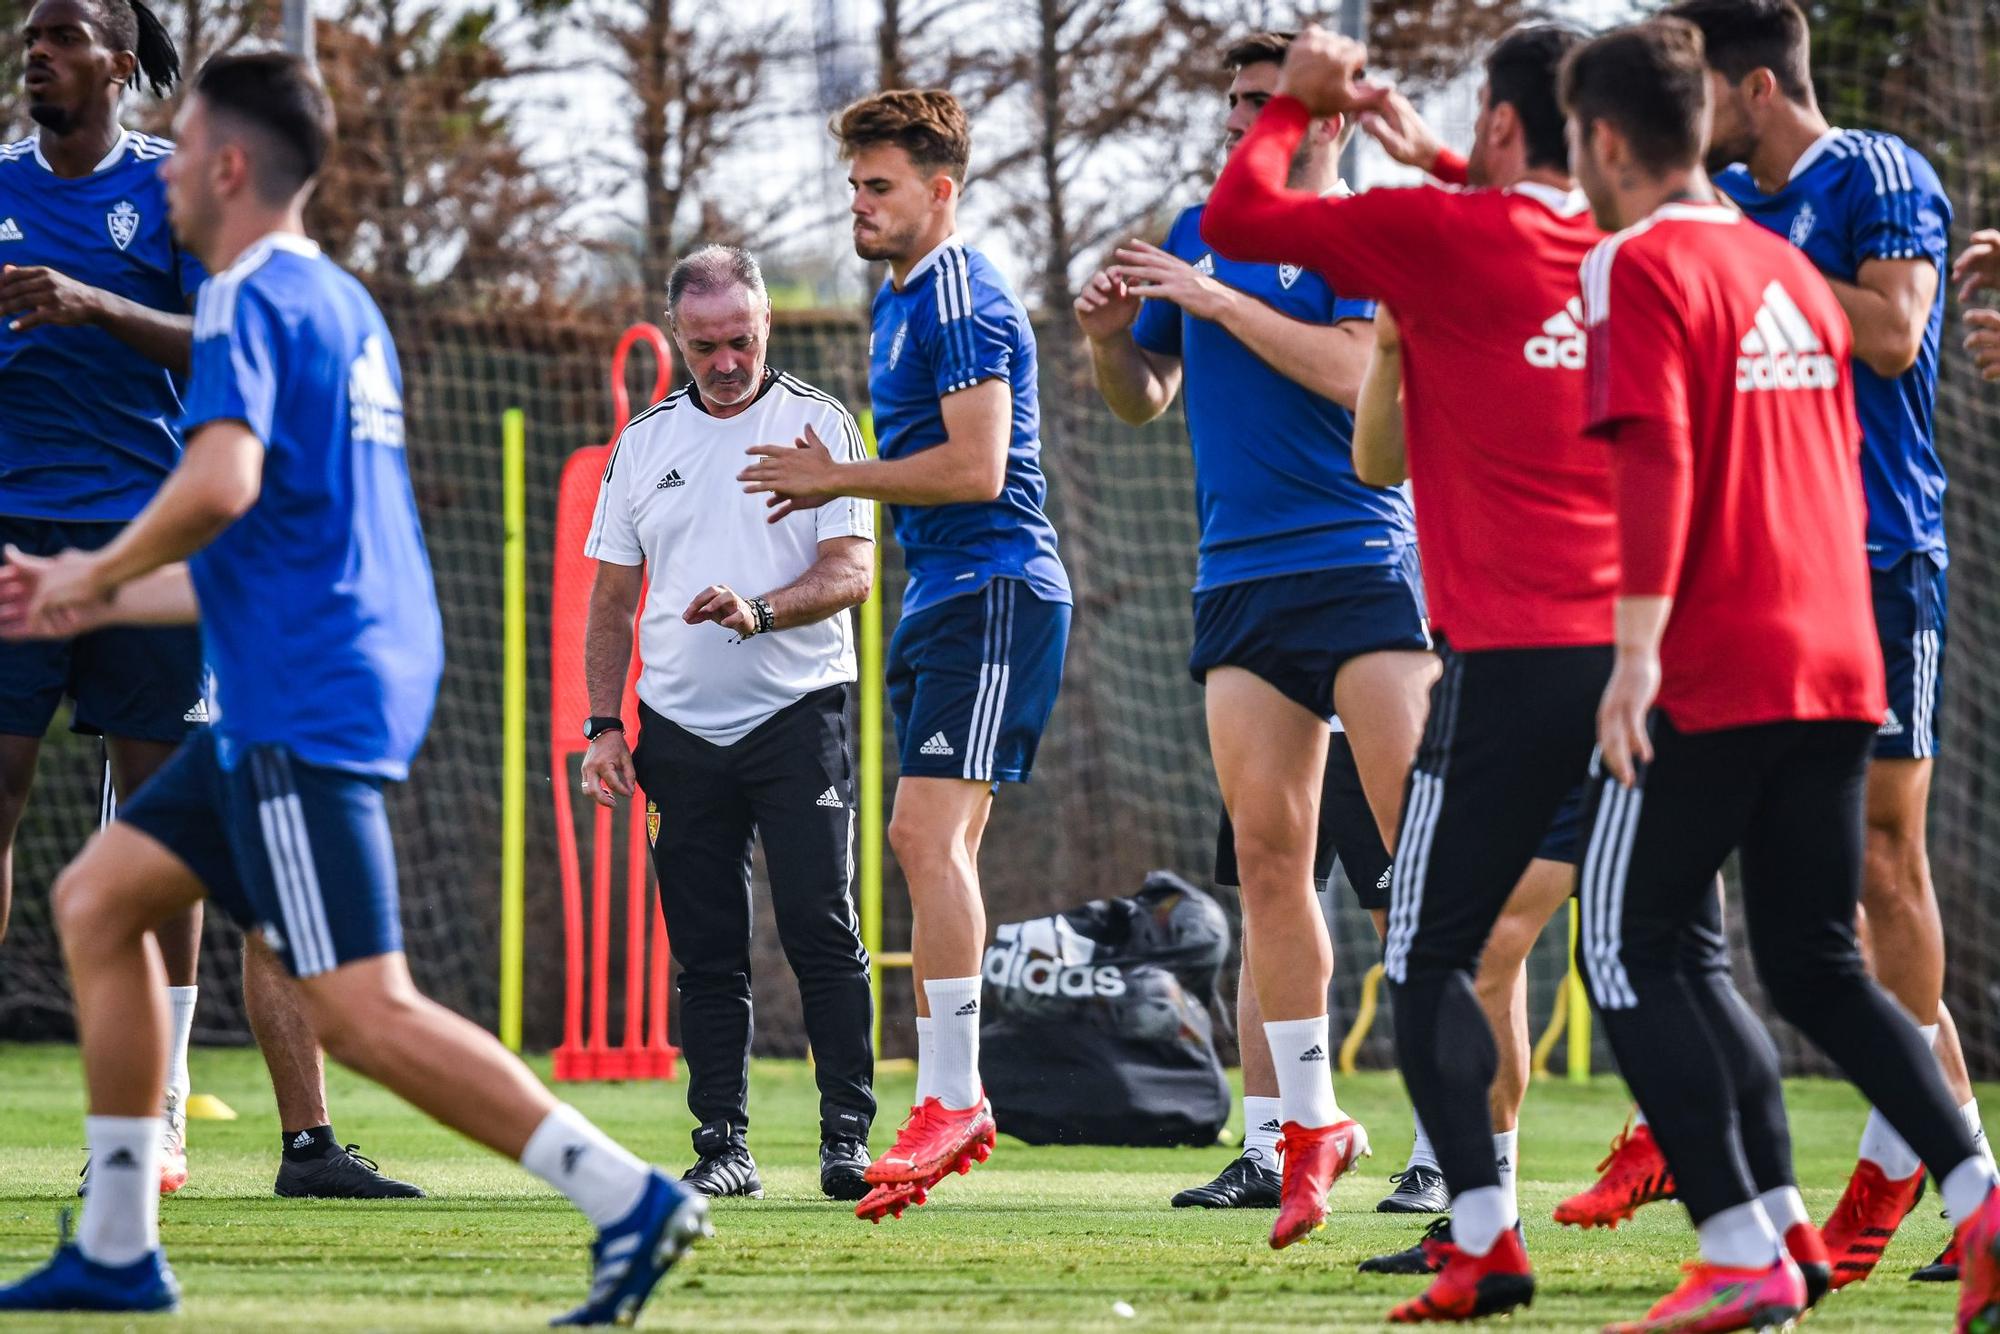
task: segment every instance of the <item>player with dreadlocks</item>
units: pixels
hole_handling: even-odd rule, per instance
[[[137,83],[162,98],[179,82],[180,58],[171,37],[143,0],[42,0],[31,7],[22,31],[25,95],[36,133],[0,148],[0,399],[0,544],[33,555],[103,547],[151,498],[182,452],[176,424],[192,347],[191,299],[207,274],[173,239],[160,171],[173,145],[123,128],[119,114],[125,91]],[[105,814],[153,775],[192,728],[206,721],[200,633],[192,626],[107,628],[66,641],[0,644],[0,934],[4,934],[12,887],[12,847],[44,737],[65,695],[73,701],[72,730],[102,736],[107,756]],[[278,965],[258,941],[245,950],[245,1005],[272,1074],[285,1139],[276,1193],[289,1196],[421,1196],[418,1188],[385,1177],[335,1139],[327,1114],[319,1050]],[[194,1016],[201,915],[199,906],[156,934],[172,1021],[160,1188],[169,1193],[186,1183],[184,1104],[189,1088],[186,1053]]]

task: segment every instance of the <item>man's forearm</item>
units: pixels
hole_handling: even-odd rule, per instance
[[[1378,348],[1372,357],[1357,404],[1353,440],[1353,461],[1357,477],[1366,484],[1385,487],[1401,484],[1407,477],[1406,446],[1401,399],[1401,357],[1399,348]]]
[[[1126,331],[1108,338],[1087,340],[1091,355],[1095,382],[1107,405],[1120,420],[1130,425],[1142,425],[1158,417],[1172,401],[1177,385],[1160,374],[1149,356]]]
[[[873,553],[871,544],[864,558],[848,553],[819,559],[795,581],[763,594],[772,611],[773,630],[783,630],[820,622],[866,601],[873,583]]]
[[[1329,243],[1326,220],[1340,202],[1287,186],[1290,163],[1306,133],[1310,116],[1297,100],[1282,96],[1272,99],[1232,154],[1213,188],[1201,224],[1201,239],[1222,255],[1246,262],[1296,262],[1324,274],[1339,290],[1346,280],[1346,263],[1338,246]]]
[[[153,362],[179,374],[185,374],[190,370],[193,335],[192,316],[157,310],[107,292],[100,292],[98,311],[94,323]]]
[[[117,591],[106,615],[107,623],[122,625],[169,625],[198,623],[199,609],[186,563],[176,563],[162,567],[122,585]]]
[[[873,459],[841,464],[837,475],[837,494],[891,504],[929,506],[990,500],[996,494],[982,446],[946,440],[938,445],[895,459]]]
[[[1370,341],[1361,321],[1349,321],[1333,325],[1314,324],[1289,318],[1262,301],[1241,292],[1232,292],[1219,321],[1225,329],[1280,374],[1318,395],[1353,410],[1368,361]]]
[[[587,622],[585,644],[586,687],[592,716],[615,717],[620,713],[632,654],[634,610],[629,607],[613,607],[601,600],[592,599]]]
[[[145,509],[98,554],[100,574],[107,588],[115,588],[193,555],[236,521],[239,515],[212,501],[202,480],[179,469],[172,473]]]

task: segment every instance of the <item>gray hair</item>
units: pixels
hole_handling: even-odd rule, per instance
[[[699,295],[725,292],[735,287],[745,288],[762,304],[770,304],[758,261],[747,249],[731,245],[709,244],[696,249],[680,259],[671,272],[667,287],[667,309],[670,319],[674,317],[683,297],[690,293]]]

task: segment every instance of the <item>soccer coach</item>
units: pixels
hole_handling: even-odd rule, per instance
[[[588,617],[584,662],[591,706],[582,787],[606,807],[643,787],[664,916],[680,973],[681,1028],[698,1160],[682,1179],[710,1196],[763,1194],[746,1141],[748,1065],[752,1035],[750,867],[753,837],[762,840],[781,944],[798,980],[821,1099],[821,1187],[833,1199],[860,1199],[873,1115],[870,970],[853,907],[854,764],[846,710],[858,669],[847,610],[866,600],[873,579],[873,503],[841,497],[814,508],[786,503],[771,512],[735,480],[747,448],[762,444],[824,445],[838,460],[865,457],[853,418],[835,399],[766,364],[772,310],[756,259],[740,248],[707,245],[679,261],[668,280],[669,327],[691,381],[633,419],[614,444],[585,551],[599,562]],[[619,714],[642,587],[639,745],[628,751]]]

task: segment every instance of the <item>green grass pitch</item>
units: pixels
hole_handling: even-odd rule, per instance
[[[697,1330],[1014,1330],[1369,1329],[1420,1280],[1358,1277],[1355,1261],[1411,1241],[1420,1224],[1371,1211],[1408,1146],[1410,1120],[1394,1077],[1373,1073],[1339,1080],[1342,1105],[1369,1126],[1378,1154],[1336,1188],[1330,1224],[1307,1243],[1277,1254],[1263,1243],[1271,1215],[1170,1210],[1167,1196],[1219,1168],[1229,1150],[1035,1149],[1004,1138],[992,1162],[942,1186],[927,1207],[873,1228],[817,1194],[815,1103],[809,1069],[800,1063],[760,1062],[755,1071],[752,1142],[769,1191],[764,1201],[722,1201],[715,1210],[717,1237],[668,1278],[641,1320],[641,1328]],[[242,1119],[191,1125],[191,1185],[162,1205],[164,1240],[185,1288],[184,1325],[210,1331],[527,1330],[572,1305],[585,1291],[587,1226],[550,1190],[341,1071],[330,1072],[337,1132],[438,1198],[368,1206],[273,1199],[277,1125],[254,1051],[196,1052],[196,1090],[223,1096]],[[1693,1255],[1692,1236],[1677,1205],[1655,1205],[1615,1233],[1560,1230],[1548,1218],[1556,1200],[1584,1184],[1626,1111],[1622,1084],[1602,1077],[1586,1087],[1548,1081],[1532,1090],[1523,1123],[1521,1199],[1542,1288],[1534,1306],[1502,1329],[1579,1330],[1638,1314],[1677,1279],[1677,1264]],[[12,1276],[45,1258],[81,1167],[81,1080],[72,1047],[0,1045],[0,1273]],[[1869,1283],[1834,1296],[1810,1321],[1815,1332],[1948,1329],[1955,1289],[1905,1281],[1947,1238],[1929,1195]],[[1800,1171],[1815,1218],[1832,1207],[1850,1164],[1864,1109],[1845,1086],[1800,1081],[1789,1092]],[[565,1094],[619,1139],[677,1172],[689,1159],[683,1084],[572,1086]],[[157,1320],[0,1318],[0,1329],[143,1330]],[[884,1072],[877,1149],[886,1144],[911,1090],[908,1071]]]

